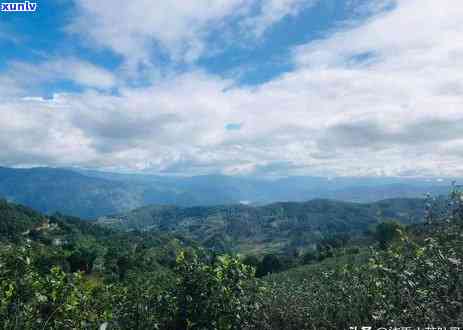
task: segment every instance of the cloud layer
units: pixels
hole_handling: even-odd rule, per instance
[[[350,24],[320,40],[293,48],[294,70],[259,86],[245,87],[197,68],[180,74],[167,75],[146,86],[134,88],[120,81],[110,72],[74,58],[54,59],[36,66],[20,63],[11,64],[16,76],[0,75],[0,82],[9,83],[9,88],[1,87],[0,163],[7,165],[34,165],[79,166],[159,172],[248,174],[387,175],[463,175],[463,37],[463,3],[457,0],[403,0],[393,3],[388,0],[389,10],[383,10],[385,1],[372,2],[370,10],[378,10],[377,14],[362,23]],[[249,5],[250,1],[232,0],[193,2],[165,1],[161,4],[148,1],[130,2],[123,12],[107,10],[108,2],[78,1],[79,15],[71,28],[75,32],[88,34],[88,42],[112,49],[129,60],[143,61],[150,58],[148,43],[159,43],[174,59],[193,61],[204,54],[209,26],[242,15],[242,24],[253,25],[256,37],[276,21],[310,4],[302,1],[276,0]],[[81,85],[85,91],[71,94],[59,93],[50,99],[12,96],[28,90],[26,76],[36,77],[32,84],[64,77]],[[112,1],[112,6],[121,7],[122,3]],[[119,93],[107,92],[116,86]]]
[[[309,5],[314,4],[315,0],[196,0],[185,1],[167,0],[162,1],[140,0],[135,1],[111,0],[102,0],[97,2],[89,0],[75,0],[78,14],[69,26],[68,31],[83,36],[89,43],[97,46],[110,48],[122,56],[132,65],[140,63],[151,64],[152,52],[164,53],[176,61],[192,62],[210,52],[210,45],[206,43],[211,36],[219,34],[228,39],[233,39],[244,34],[253,34],[260,36],[273,24],[289,15],[293,15]],[[230,27],[237,22],[242,28],[234,33]]]

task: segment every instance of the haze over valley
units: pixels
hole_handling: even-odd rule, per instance
[[[50,214],[57,212],[89,219],[94,219],[98,217],[127,211],[149,205],[196,206],[230,205],[234,204],[261,205],[284,201],[304,202],[313,199],[329,199],[350,202],[368,203],[393,198],[424,198],[427,193],[437,196],[447,194],[454,178],[382,178],[366,177],[362,178],[348,177],[329,178],[315,177],[259,178],[254,177],[238,176],[210,175],[187,177],[180,177],[133,174],[125,174],[96,171],[49,168],[16,169],[10,168],[0,168],[0,195],[11,201],[29,206],[39,211]]]

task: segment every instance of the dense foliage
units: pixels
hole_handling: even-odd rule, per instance
[[[22,207],[3,202],[1,221],[15,223],[7,217],[13,214],[19,220],[16,235],[3,235],[0,253],[0,315],[4,329],[167,329],[347,329],[352,326],[392,327],[461,326],[463,322],[463,201],[461,193],[456,190],[451,195],[446,213],[433,216],[423,223],[405,227],[389,222],[378,226],[372,235],[377,241],[366,240],[353,251],[349,238],[344,236],[325,236],[311,256],[300,256],[308,265],[255,279],[255,272],[274,273],[285,264],[276,255],[244,260],[236,256],[222,256],[179,237],[155,235],[149,232],[122,233],[63,216],[45,217]]]

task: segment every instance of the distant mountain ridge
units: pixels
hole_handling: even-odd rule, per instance
[[[316,198],[334,199],[355,202],[372,202],[385,199],[406,197],[411,198],[421,197],[428,192],[436,195],[448,193],[451,179],[442,181],[418,179],[384,178],[336,178],[332,179],[317,177],[291,177],[272,180],[250,177],[217,175],[186,177],[180,177],[134,174],[125,174],[73,169],[47,168],[17,169],[0,167],[0,196],[14,202],[26,205],[47,214],[58,212],[89,219],[93,219],[103,215],[119,213],[151,204],[165,204],[185,207],[192,206],[206,206],[243,203],[254,205],[261,205],[281,201],[304,201]]]
[[[28,169],[18,169],[0,168],[0,195],[11,201],[29,206],[39,211],[47,213],[59,212],[89,218],[94,217],[105,212],[113,212],[118,209],[123,210],[139,206],[143,203],[136,194],[129,192],[127,184],[103,179],[91,178],[72,171],[57,169],[42,168]]]

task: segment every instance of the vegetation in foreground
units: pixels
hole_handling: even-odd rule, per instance
[[[218,256],[200,249],[191,242],[168,236],[161,239],[151,236],[139,240],[138,235],[150,235],[146,233],[118,233],[96,226],[56,217],[47,222],[42,218],[32,232],[14,232],[12,226],[4,226],[5,239],[0,254],[0,313],[3,329],[92,329],[100,327],[108,329],[347,329],[351,326],[403,327],[420,326],[461,326],[463,322],[463,203],[462,194],[455,190],[451,195],[446,214],[437,214],[429,207],[426,224],[403,227],[393,223],[381,225],[377,232],[377,244],[370,249],[364,247],[359,253],[325,258],[322,262],[310,260],[309,265],[256,279],[255,268],[244,263],[240,258],[232,256]],[[4,220],[16,216],[16,223],[26,226],[31,217],[41,217],[34,213],[28,215],[7,203],[2,206]],[[107,237],[108,242],[99,241],[94,237]]]

